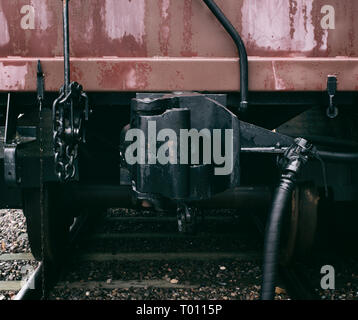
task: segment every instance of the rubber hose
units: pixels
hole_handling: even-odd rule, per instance
[[[319,151],[318,153],[321,158],[326,161],[337,162],[347,162],[358,163],[358,152],[339,152],[323,151]]]
[[[274,198],[271,209],[268,222],[266,227],[264,248],[263,274],[261,300],[273,300],[275,293],[275,285],[278,263],[280,245],[280,237],[282,220],[292,196],[292,192],[295,186],[295,181],[293,178],[294,172],[291,177],[283,176],[280,183],[275,192]]]

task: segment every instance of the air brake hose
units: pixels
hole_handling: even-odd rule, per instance
[[[281,227],[284,214],[292,197],[292,193],[296,185],[296,177],[303,166],[310,158],[316,156],[316,149],[304,139],[300,138],[297,138],[292,146],[287,149],[281,162],[282,173],[280,183],[275,192],[270,214],[265,233],[263,268],[263,274],[261,298],[263,300],[273,300],[275,293],[275,285],[279,256]]]
[[[319,151],[318,153],[320,157],[324,160],[328,162],[332,162],[351,163],[358,163],[358,152],[341,152],[323,151]]]
[[[240,61],[240,90],[241,100],[239,110],[240,113],[246,112],[248,108],[248,59],[246,49],[244,44],[239,34],[232,24],[213,0],[203,0],[204,2],[229,34],[235,43],[238,50]]]

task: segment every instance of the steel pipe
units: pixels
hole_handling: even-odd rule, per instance
[[[69,3],[68,5],[69,0],[63,0],[63,33],[64,55],[64,76],[65,88],[65,92],[66,96],[69,92],[70,78],[70,54],[69,33]]]
[[[235,28],[228,19],[222,11],[213,0],[203,0],[204,2],[224,28],[233,40],[238,50],[240,61],[240,91],[241,99],[239,112],[246,112],[248,107],[248,58],[246,48],[239,34]]]
[[[319,151],[318,154],[324,161],[331,162],[351,163],[358,163],[358,152],[342,152],[324,151]]]

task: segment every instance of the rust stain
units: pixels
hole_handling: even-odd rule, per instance
[[[160,51],[163,56],[169,56],[169,41],[171,33],[170,26],[171,17],[171,13],[169,11],[170,4],[170,0],[159,0],[158,4],[161,18],[159,35]]]
[[[303,9],[304,24],[304,28],[306,33],[308,33],[308,27],[307,29],[308,20],[307,5],[304,5],[302,11]]]
[[[316,42],[316,45],[314,49],[313,48],[314,55],[318,56],[322,56],[322,53],[320,53],[320,49],[324,43],[325,30],[322,29],[321,24],[321,17],[322,19],[321,9],[322,5],[317,2],[313,2],[313,6],[312,8],[311,15],[314,27],[314,38]]]
[[[143,90],[148,87],[148,75],[152,70],[151,66],[147,63],[143,62],[134,62],[112,63],[101,61],[97,63],[97,68],[96,72],[97,78],[98,83],[101,88],[105,90],[118,90],[128,91]]]
[[[152,67],[147,63],[137,63],[136,66],[137,85],[140,90],[145,90],[148,86],[149,85],[148,78],[149,75],[152,71]]]
[[[184,26],[183,39],[184,44],[181,52],[181,56],[186,57],[193,57],[198,55],[197,52],[193,52],[192,47],[193,30],[192,29],[192,19],[193,15],[192,8],[192,0],[184,0],[184,9],[183,22]]]
[[[131,76],[130,74],[133,69],[135,65],[133,64],[124,64],[126,65],[120,64],[112,65],[104,61],[99,61],[101,62],[97,62],[98,69],[96,72],[97,77],[99,86],[103,88],[111,89],[115,90],[116,89],[121,88],[121,90],[127,89],[126,80]],[[118,80],[121,79],[121,81]]]
[[[72,63],[71,64],[70,68],[71,72],[71,81],[75,81],[81,83],[84,78],[84,74],[83,70],[76,65]]]
[[[71,13],[71,22],[70,26],[71,42],[71,51],[74,56],[79,57],[84,57],[89,56],[89,52],[91,52],[93,56],[108,55],[107,49],[108,51],[112,47],[108,45],[107,38],[103,36],[105,33],[102,19],[104,7],[104,3],[102,2],[95,1],[89,7],[85,0],[81,0],[76,3],[76,7],[72,2]],[[80,18],[84,16],[87,17],[86,19]]]
[[[355,55],[354,54],[354,46],[356,42],[356,32],[354,28],[354,27],[357,23],[356,22],[356,12],[352,6],[351,4],[349,9],[350,13],[350,17],[349,22],[350,20],[350,26],[348,35],[349,39],[348,55],[351,56]]]
[[[294,26],[295,22],[295,16],[297,12],[297,1],[295,0],[290,0],[289,14],[290,20],[290,35],[292,40],[294,38],[295,28]]]
[[[24,90],[26,86],[26,77],[28,73],[29,68],[27,63],[22,61],[14,61],[10,62],[0,62],[0,88],[4,88],[6,90]]]

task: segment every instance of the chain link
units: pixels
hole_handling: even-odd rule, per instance
[[[54,152],[55,172],[60,181],[66,182],[75,178],[76,174],[76,161],[78,158],[78,153],[79,143],[84,140],[84,136],[80,134],[85,132],[82,127],[83,121],[87,119],[88,109],[88,98],[82,91],[82,86],[75,82],[70,84],[70,91],[66,96],[62,87],[59,98],[54,102],[53,109],[53,134]],[[78,118],[75,119],[76,114]]]

